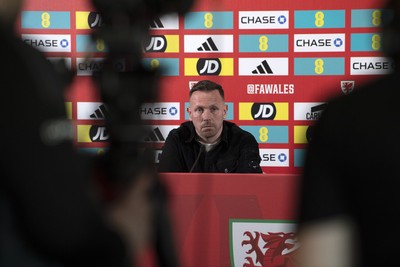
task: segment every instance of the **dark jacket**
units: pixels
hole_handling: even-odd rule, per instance
[[[3,62],[0,66],[2,93],[0,111],[3,115],[0,136],[3,141],[0,165],[2,172],[0,179],[0,266],[127,266],[132,261],[128,256],[126,247],[121,237],[109,226],[94,199],[91,189],[92,182],[89,178],[92,168],[84,163],[78,155],[68,133],[67,125],[72,123],[66,120],[63,79],[41,52],[23,42],[11,32],[3,29],[0,24],[0,40],[2,45],[0,56]]]
[[[172,130],[169,134],[164,145],[163,150],[158,167],[158,172],[189,172],[198,157],[198,161],[192,172],[241,173],[263,173],[260,164],[259,148],[257,141],[249,132],[245,131],[232,122],[224,121],[221,137],[221,142],[209,152],[201,151],[201,146],[196,140],[196,135],[194,126],[192,122],[188,121],[181,124],[179,128]]]

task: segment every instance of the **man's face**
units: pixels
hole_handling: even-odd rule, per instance
[[[223,121],[226,117],[227,107],[217,89],[209,92],[198,91],[194,92],[190,98],[190,105],[187,110],[189,114],[190,119],[193,123],[197,134],[201,139],[201,140],[206,142],[211,143],[217,140],[221,134],[223,126]]]

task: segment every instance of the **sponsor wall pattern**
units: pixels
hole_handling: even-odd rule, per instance
[[[335,1],[277,1],[254,0],[250,2],[199,0],[190,12],[181,17],[176,14],[168,14],[154,20],[150,27],[151,38],[145,46],[143,64],[149,68],[159,67],[163,69],[158,102],[144,104],[140,111],[142,118],[152,129],[152,134],[142,140],[144,144],[156,150],[155,157],[156,162],[169,131],[188,119],[186,112],[189,89],[197,80],[210,79],[222,84],[225,89],[228,112],[227,118],[254,135],[259,143],[263,169],[267,173],[298,173],[302,170],[304,154],[313,124],[323,110],[327,97],[339,94],[348,94],[370,79],[389,73],[393,68],[392,62],[382,55],[380,30],[383,0]],[[66,94],[68,115],[76,125],[76,145],[81,150],[97,153],[107,149],[108,135],[104,125],[104,117],[107,111],[100,98],[91,78],[92,73],[100,68],[103,60],[107,55],[107,49],[101,40],[92,43],[90,36],[92,29],[101,26],[101,19],[89,1],[65,0],[58,1],[42,0],[26,0],[18,25],[23,40],[45,53],[50,60],[65,58],[68,65],[77,70],[77,76]],[[124,62],[119,62],[117,67],[124,71]]]

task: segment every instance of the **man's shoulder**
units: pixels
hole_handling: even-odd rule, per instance
[[[226,121],[224,121],[224,123],[228,131],[232,136],[251,136],[253,135],[236,124],[232,122]]]
[[[170,131],[169,135],[174,136],[177,138],[185,140],[189,138],[192,132],[192,123],[191,121],[187,121],[180,124],[179,127],[175,128]]]

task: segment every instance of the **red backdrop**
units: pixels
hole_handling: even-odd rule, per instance
[[[163,18],[153,25],[151,32],[154,42],[144,54],[144,65],[167,67],[160,84],[159,97],[155,102],[146,104],[140,112],[146,123],[152,125],[155,134],[143,142],[159,152],[170,129],[187,119],[185,108],[190,84],[201,79],[212,79],[222,84],[226,91],[226,101],[229,107],[228,119],[251,132],[259,142],[263,170],[268,173],[300,173],[310,125],[317,119],[327,98],[335,94],[349,93],[367,80],[386,73],[392,68],[390,62],[381,56],[379,28],[381,24],[381,11],[384,1],[370,0],[346,1],[266,1],[262,0],[244,1],[222,1],[202,0],[196,2],[191,11],[184,17]],[[26,0],[19,26],[23,38],[50,56],[68,58],[72,68],[81,68],[81,59],[88,57],[100,60],[106,56],[105,48],[98,43],[91,47],[85,46],[85,41],[92,31],[88,25],[88,14],[94,10],[90,1],[63,0],[59,1],[41,0]],[[107,146],[107,133],[101,130],[104,124],[102,116],[94,115],[101,105],[97,90],[93,85],[90,74],[96,65],[81,69],[67,94],[67,106],[71,117],[77,125],[76,145],[80,148],[98,152]],[[59,41],[67,36],[68,48],[59,50],[31,41],[32,36],[24,34],[35,34],[40,41],[55,39]]]

